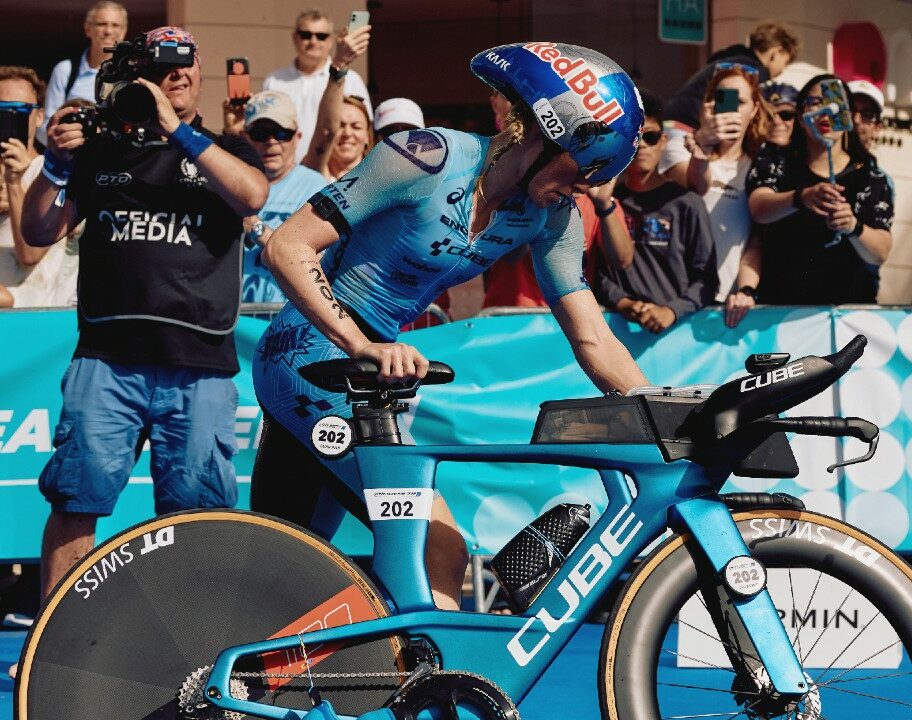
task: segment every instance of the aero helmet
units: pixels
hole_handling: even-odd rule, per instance
[[[629,76],[611,59],[593,50],[568,44],[536,42],[500,46],[481,52],[472,59],[470,66],[474,73],[513,102],[523,101],[531,108],[545,137],[570,154],[593,185],[601,184],[619,175],[632,160],[637,150],[644,113],[638,91]]]

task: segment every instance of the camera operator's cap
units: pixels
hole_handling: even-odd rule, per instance
[[[296,108],[290,97],[286,93],[275,91],[263,91],[254,95],[246,102],[244,129],[249,129],[253,123],[259,120],[270,119],[284,129],[298,130],[297,113]]]
[[[194,56],[197,62],[200,62],[197,43],[191,33],[183,28],[176,26],[162,26],[149,31],[145,36],[145,43],[147,48],[151,47],[155,43],[170,41],[184,43],[191,43],[194,47]]]
[[[760,89],[765,100],[774,105],[786,104],[795,105],[797,104],[798,89],[792,85],[771,80],[761,84]]]
[[[847,83],[850,92],[854,95],[866,95],[872,99],[878,107],[879,112],[883,112],[885,103],[885,99],[882,91],[872,83],[866,80],[854,80]]]
[[[422,109],[413,101],[406,98],[391,98],[379,104],[374,113],[374,127],[378,131],[385,127],[396,124],[403,124],[410,125],[416,128],[424,128],[425,124]]]

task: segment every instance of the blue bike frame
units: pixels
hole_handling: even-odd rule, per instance
[[[218,657],[205,692],[214,705],[229,711],[276,720],[301,720],[308,712],[274,707],[231,697],[228,689],[231,671],[240,657],[311,645],[380,636],[425,637],[438,649],[443,669],[478,673],[499,685],[518,705],[577,630],[605,592],[634,558],[670,525],[688,531],[700,545],[717,574],[734,557],[750,554],[725,503],[717,495],[726,478],[712,476],[704,467],[686,460],[666,464],[656,444],[534,444],[477,446],[355,446],[354,451],[365,490],[403,486],[389,481],[389,468],[395,467],[398,478],[407,478],[408,487],[434,489],[437,465],[443,461],[533,463],[592,468],[599,472],[608,496],[608,507],[587,532],[532,605],[520,616],[435,610],[424,562],[428,520],[393,519],[373,522],[375,544],[373,572],[387,592],[396,614],[384,618],[225,649]],[[777,692],[801,697],[806,691],[804,674],[767,590],[749,598],[732,601]]]

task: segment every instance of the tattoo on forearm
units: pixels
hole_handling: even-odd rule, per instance
[[[348,318],[349,316],[335,298],[328,283],[318,267],[312,267],[308,270],[313,276],[313,280],[317,286],[321,295],[331,304],[332,309],[336,311],[340,320]]]

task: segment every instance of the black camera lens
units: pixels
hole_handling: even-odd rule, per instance
[[[156,104],[154,97],[147,88],[137,83],[129,82],[125,83],[118,83],[112,90],[109,96],[109,104],[115,116],[125,124],[135,125],[147,122],[157,117]]]

